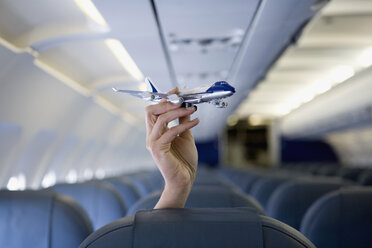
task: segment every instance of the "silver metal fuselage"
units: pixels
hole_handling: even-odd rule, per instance
[[[225,98],[232,95],[234,93],[230,91],[216,91],[218,92],[208,93],[200,93],[190,94],[180,95],[184,100],[184,102],[195,104],[206,102],[210,102],[211,101]]]

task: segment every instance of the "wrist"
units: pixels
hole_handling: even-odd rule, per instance
[[[171,185],[166,183],[164,189],[160,198],[158,202],[155,207],[156,209],[167,208],[183,208],[186,202],[188,197],[191,190],[192,184],[183,185],[181,188],[180,185]]]

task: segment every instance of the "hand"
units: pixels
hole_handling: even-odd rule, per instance
[[[197,167],[198,157],[193,136],[190,129],[199,123],[199,119],[190,120],[190,115],[196,111],[195,107],[187,108],[181,108],[181,105],[175,105],[163,99],[159,104],[151,105],[146,108],[146,126],[147,132],[146,145],[151,154],[165,181],[165,186],[161,197],[154,208],[179,208],[184,206],[195,178]],[[180,124],[168,129],[168,123],[178,118]],[[171,94],[179,93],[177,88],[168,93]]]

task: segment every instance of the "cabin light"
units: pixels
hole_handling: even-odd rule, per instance
[[[77,173],[76,171],[72,169],[73,170],[70,170],[67,174],[66,178],[66,182],[72,184],[72,183],[76,183],[77,181]]]
[[[41,184],[43,188],[47,188],[51,186],[55,185],[56,181],[56,174],[53,172],[48,172],[43,178],[42,182]]]
[[[91,0],[75,0],[75,2],[80,9],[90,18],[95,22],[100,25],[103,26],[107,26],[106,22]]]
[[[286,104],[282,104],[277,106],[276,105],[275,112],[276,114],[281,115],[286,115],[290,112],[291,108],[292,107],[290,107]]]
[[[371,66],[372,64],[372,48],[370,48],[368,49],[363,51],[361,55],[360,55],[358,59],[358,63],[362,66],[366,68],[367,67]]]
[[[264,118],[263,120],[262,116],[255,114],[253,114],[249,116],[248,120],[248,124],[253,125],[251,126],[256,126],[264,124]]]
[[[355,72],[353,68],[350,66],[338,66],[331,71],[330,76],[331,80],[335,83],[337,84],[342,82],[353,76]]]
[[[26,187],[26,179],[24,175],[25,174],[19,174],[19,175],[11,177],[8,181],[7,185],[7,189],[12,191],[19,190],[24,190]]]
[[[54,77],[81,94],[85,96],[89,96],[91,92],[91,90],[82,85],[56,69],[49,65],[38,59],[35,59],[34,62],[35,65],[46,72]]]
[[[323,79],[322,79],[315,81],[314,86],[314,92],[317,94],[322,94],[331,89],[332,85],[331,81]]]
[[[236,125],[237,124],[239,120],[238,116],[234,115],[232,115],[228,117],[227,122],[228,126],[232,127]]]
[[[94,99],[95,102],[102,107],[108,111],[115,115],[119,115],[121,111],[119,107],[115,105],[111,102],[100,96],[95,96]]]
[[[84,170],[83,175],[83,176],[85,180],[89,180],[93,178],[93,171],[89,168],[88,168]]]
[[[105,171],[102,169],[98,169],[95,173],[95,177],[98,179],[103,179],[105,176]]]
[[[114,55],[119,61],[125,70],[134,78],[139,81],[143,80],[143,76],[141,72],[125,48],[119,40],[113,39],[107,39],[106,38],[105,43],[109,48]]]

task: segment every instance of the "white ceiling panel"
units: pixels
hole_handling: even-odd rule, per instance
[[[36,64],[47,70],[51,70],[68,78],[90,91],[96,90],[108,84],[114,83],[120,81],[129,84],[138,85],[138,83],[122,66],[119,61],[107,45],[105,40],[84,40],[86,41],[71,42],[44,50],[39,53],[35,60]]]
[[[214,83],[209,81],[217,77],[204,75],[215,74],[229,70],[235,57],[244,34],[248,28],[253,18],[259,4],[259,0],[251,1],[245,1],[241,0],[229,1],[227,9],[226,5],[226,1],[221,0],[215,1],[216,0],[197,1],[199,0],[185,1],[158,0],[154,2],[158,11],[160,23],[167,44],[170,52],[171,61],[174,67],[177,79],[181,86],[195,87],[203,84]],[[196,75],[202,75],[197,79],[191,79]],[[226,77],[219,76],[219,80],[225,79]]]
[[[110,29],[104,22],[99,22],[87,16],[76,3],[80,1],[68,0],[61,1],[57,0],[37,0],[35,1],[21,0],[14,1],[10,0],[2,0],[0,3],[0,42],[4,45],[16,52],[22,51],[29,47],[33,44],[38,42],[63,36],[82,34],[90,34],[106,32]]]

